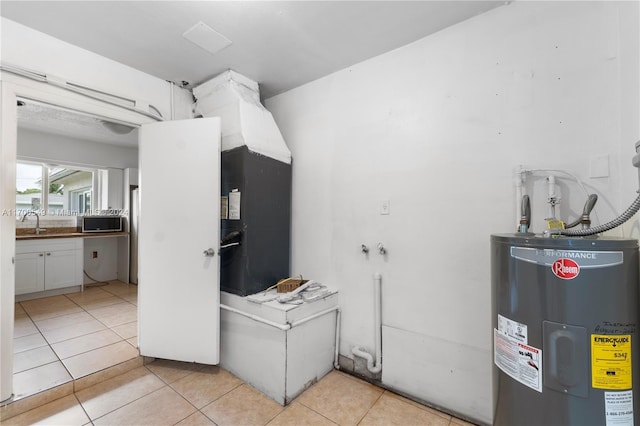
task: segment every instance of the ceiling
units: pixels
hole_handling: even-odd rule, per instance
[[[504,1],[276,1],[20,1],[0,0],[1,16],[165,80],[190,88],[204,82],[228,69],[232,69],[259,83],[262,99],[270,97],[412,42],[501,5]],[[19,125],[33,130],[124,146],[137,146],[137,131],[122,136],[105,129],[102,120],[56,109],[47,105],[29,103],[19,109]],[[200,22],[214,30],[214,43],[229,40],[230,44],[213,55],[185,38],[183,34]]]
[[[1,0],[0,15],[9,19],[160,78],[193,87],[228,69],[232,69],[260,83],[262,99],[270,97],[419,39],[496,7],[503,5],[504,1],[248,1],[17,1]],[[181,36],[200,21],[231,41],[231,45],[213,55]]]

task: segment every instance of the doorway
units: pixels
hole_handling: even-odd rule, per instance
[[[0,196],[0,210],[4,213],[0,218],[0,383],[0,402],[10,402],[13,394],[13,356],[15,281],[14,261],[15,257],[15,217],[16,205],[15,194],[18,122],[18,100],[26,99],[83,115],[97,117],[118,123],[127,123],[134,127],[156,121],[149,117],[93,99],[70,93],[61,88],[35,83],[27,79],[13,76],[0,82],[1,101],[0,106],[0,121],[1,125],[0,142],[0,164],[4,172],[0,177],[0,186],[3,190]]]

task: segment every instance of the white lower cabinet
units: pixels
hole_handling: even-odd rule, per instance
[[[62,238],[55,239],[16,241],[15,281],[15,294],[17,295],[82,285],[83,281],[83,238]]]
[[[44,291],[44,253],[40,252],[35,252],[33,253],[16,253],[15,262],[15,283],[16,281],[15,291],[15,295],[43,291]]]

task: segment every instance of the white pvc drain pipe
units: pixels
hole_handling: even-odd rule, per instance
[[[374,287],[374,311],[375,343],[375,363],[372,355],[366,352],[357,346],[352,349],[352,354],[363,358],[367,360],[367,368],[371,373],[376,374],[382,370],[382,346],[381,342],[382,338],[381,307],[381,273],[375,273],[373,277]]]

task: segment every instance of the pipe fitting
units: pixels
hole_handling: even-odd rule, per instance
[[[376,366],[374,365],[374,361],[372,355],[366,352],[359,347],[354,347],[352,350],[352,354],[360,357],[366,359],[367,363],[367,370],[374,374],[379,373],[382,369],[381,363]]]

